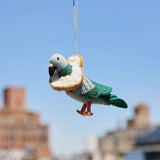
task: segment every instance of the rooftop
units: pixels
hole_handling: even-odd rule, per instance
[[[144,103],[140,103],[136,105],[135,108],[135,109],[144,108],[148,108],[146,109],[150,108]]]
[[[154,131],[150,133],[145,136],[138,138],[136,142],[137,145],[154,144],[160,144],[160,126],[158,127],[154,130]]]

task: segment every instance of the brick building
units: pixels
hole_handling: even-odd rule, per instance
[[[4,91],[4,104],[0,111],[0,150],[15,149],[23,150],[25,149],[29,149],[33,151],[35,159],[37,158],[44,157],[51,157],[51,154],[48,142],[48,125],[44,125],[40,123],[40,117],[38,113],[32,112],[27,110],[26,107],[26,93],[24,88],[9,88]]]

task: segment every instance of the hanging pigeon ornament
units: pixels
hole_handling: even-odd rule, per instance
[[[83,103],[81,110],[77,110],[77,113],[84,116],[90,116],[94,115],[91,112],[91,104],[95,104],[112,105],[123,108],[127,108],[127,105],[125,101],[112,94],[111,95],[112,88],[98,83],[93,81],[84,75],[82,67],[83,67],[83,59],[82,57],[78,55],[74,55],[69,58],[66,61],[65,57],[59,54],[55,54],[50,58],[49,67],[49,76],[50,74],[49,81],[50,85],[54,90],[61,91],[65,91],[67,95],[76,100]]]
[[[49,76],[50,74],[49,81],[50,85],[54,90],[59,91],[65,91],[67,95],[76,100],[83,103],[81,110],[77,110],[77,113],[84,116],[92,116],[91,109],[91,104],[95,104],[112,105],[123,108],[127,108],[127,105],[125,101],[112,94],[111,95],[112,88],[95,82],[90,79],[84,75],[82,67],[83,67],[83,59],[81,56],[77,55],[77,12],[78,0],[73,0],[74,19],[75,35],[75,55],[72,56],[66,60],[65,57],[59,54],[55,54],[50,58],[49,67]]]

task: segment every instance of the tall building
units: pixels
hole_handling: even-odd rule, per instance
[[[0,150],[17,149],[21,150],[28,149],[32,150],[34,154],[35,160],[36,158],[45,157],[51,157],[51,154],[48,142],[49,141],[48,132],[48,125],[44,125],[40,123],[40,118],[39,114],[31,111],[28,111],[26,107],[26,92],[24,88],[7,88],[4,92],[4,104],[0,111]]]
[[[136,106],[135,107],[134,113],[135,113],[134,119],[128,120],[128,126],[129,128],[133,128],[134,127],[139,128],[147,126],[151,126],[149,111],[149,107],[146,105],[142,103],[141,103]]]
[[[106,133],[107,134],[102,137],[101,137],[99,141],[100,145],[100,150],[102,155],[102,160],[106,158],[103,158],[104,157],[108,154],[110,153],[121,154],[134,148],[135,143],[136,139],[149,133],[155,129],[155,127],[151,125],[149,113],[149,107],[144,104],[140,103],[142,104],[139,104],[135,107],[134,112],[135,113],[134,118],[127,121],[127,127],[124,129],[118,129],[114,131]]]

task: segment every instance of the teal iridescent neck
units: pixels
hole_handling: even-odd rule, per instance
[[[72,71],[72,67],[68,62],[68,65],[63,69],[58,72],[59,77],[65,76],[70,74]]]

